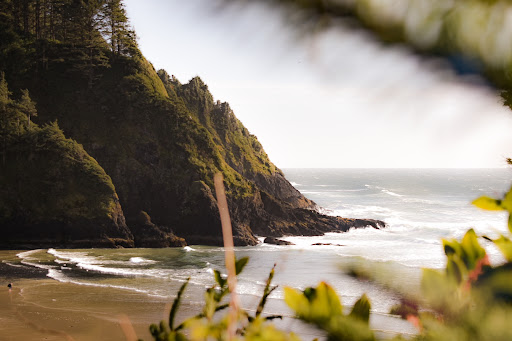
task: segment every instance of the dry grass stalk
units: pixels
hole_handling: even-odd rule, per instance
[[[225,253],[225,262],[228,275],[228,285],[230,292],[230,311],[228,329],[228,340],[233,340],[235,336],[237,327],[237,320],[239,303],[236,293],[236,288],[237,282],[236,277],[235,256],[231,222],[229,214],[228,207],[223,180],[223,176],[221,173],[217,173],[214,177],[215,188],[219,212],[222,226],[223,238]]]
[[[118,316],[119,323],[127,341],[137,341],[138,339],[136,333],[130,320],[127,315],[123,314],[122,314]]]

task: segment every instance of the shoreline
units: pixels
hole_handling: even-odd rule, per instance
[[[5,341],[20,340],[128,340],[123,329],[126,319],[130,321],[137,338],[152,340],[149,330],[150,323],[157,323],[164,319],[170,308],[168,300],[116,288],[107,288],[60,282],[46,276],[49,271],[8,261],[15,258],[20,251],[10,250],[2,252],[0,264],[0,306],[5,308],[0,309],[0,334]],[[12,282],[12,290],[6,286]]]
[[[22,264],[7,264],[4,258],[0,263],[0,306],[5,308],[0,310],[0,334],[5,341],[24,340],[124,340],[153,340],[149,330],[150,325],[167,319],[173,299],[153,296],[125,289],[109,287],[101,287],[62,282],[46,276],[47,270],[26,266]],[[322,336],[321,332],[293,318],[286,317],[282,320],[275,320],[275,325],[284,330],[292,330],[307,339]],[[180,322],[199,313],[203,307],[182,302],[177,317]],[[127,329],[134,331],[135,337],[127,335],[123,329]],[[21,251],[11,251],[13,255],[7,255],[13,257]],[[7,287],[7,283],[12,283],[12,290]],[[276,300],[275,305],[284,305]]]
[[[49,279],[21,279],[13,283],[13,287],[10,291],[6,286],[0,293],[0,305],[5,308],[0,311],[0,334],[3,340],[112,340],[129,340],[123,330],[126,320],[130,321],[131,327],[135,332],[136,339],[152,340],[149,330],[150,324],[158,322],[166,318],[170,305],[167,301],[152,298],[142,294],[133,293],[119,289],[91,287],[68,283],[63,283]]]
[[[47,270],[20,264],[16,254],[20,252],[12,250],[0,252],[0,305],[5,308],[0,311],[0,335],[5,336],[2,340],[98,340],[102,339],[117,340],[128,340],[135,339],[152,340],[149,330],[150,325],[167,319],[173,298],[153,296],[127,289],[61,282],[47,276]],[[270,298],[265,310],[273,314],[282,314],[284,319],[272,321],[278,329],[292,331],[305,340],[325,338],[322,332],[292,317],[283,300]],[[416,332],[407,322],[385,314],[371,313],[371,325],[377,335],[391,337],[397,333],[410,334]],[[182,302],[177,318],[180,322],[201,312],[202,305]],[[241,294],[242,306],[248,307],[249,312],[256,304],[255,297]],[[127,338],[123,329],[123,321],[130,320],[136,338]],[[7,288],[8,282],[13,284],[12,291]],[[204,289],[197,288],[199,295]]]

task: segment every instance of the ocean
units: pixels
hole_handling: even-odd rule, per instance
[[[280,287],[272,294],[268,313],[291,314],[282,302],[284,286],[301,289],[326,281],[336,289],[344,305],[351,306],[364,292],[369,296],[375,316],[386,316],[392,306],[399,302],[399,297],[392,288],[414,292],[418,290],[422,268],[442,268],[445,264],[441,238],[461,238],[469,228],[474,228],[477,234],[492,237],[508,232],[505,213],[483,211],[471,205],[472,200],[482,195],[500,197],[509,189],[512,182],[512,168],[499,169],[284,169],[287,179],[300,191],[319,205],[324,213],[346,217],[379,219],[385,221],[388,227],[378,230],[373,228],[353,229],[345,233],[329,233],[323,236],[309,237],[288,236],[283,238],[296,244],[291,246],[280,246],[265,244],[247,247],[236,247],[237,257],[249,256],[250,262],[239,278],[238,289],[244,305],[250,310],[255,309],[271,268],[276,263],[276,275],[274,281]],[[201,307],[203,300],[202,291],[213,284],[213,269],[223,269],[224,256],[223,248],[192,245],[182,248],[156,249],[85,249],[77,250],[43,249],[20,252],[2,262],[15,266],[43,268],[48,272],[47,276],[57,281],[89,286],[118,288],[172,300],[181,284],[189,277],[191,284],[186,292],[184,301],[193,306]],[[349,276],[344,272],[351,266],[366,267],[381,284],[370,281],[363,281]],[[482,241],[490,255],[491,261],[497,263],[502,261],[500,254],[489,242]],[[311,245],[316,243],[332,245]]]

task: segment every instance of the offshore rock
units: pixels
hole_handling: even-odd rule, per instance
[[[295,245],[294,243],[287,241],[279,239],[272,237],[266,237],[263,242],[268,244],[281,245]]]

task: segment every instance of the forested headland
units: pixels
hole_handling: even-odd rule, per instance
[[[0,68],[1,76],[0,139],[1,143],[0,194],[0,227],[3,236],[1,246],[9,248],[28,247],[105,247],[126,246],[159,247],[198,244],[220,245],[222,241],[220,223],[213,187],[213,175],[221,171],[225,177],[236,245],[252,245],[258,243],[255,235],[280,236],[284,234],[317,235],[329,231],[343,231],[353,226],[383,226],[382,222],[323,216],[316,211],[316,205],[298,192],[270,160],[255,136],[236,118],[228,103],[215,100],[199,76],[184,84],[164,70],[156,71],[139,50],[135,33],[129,23],[122,0],[79,1],[73,0],[26,0],[20,1],[3,1],[0,5]]]

